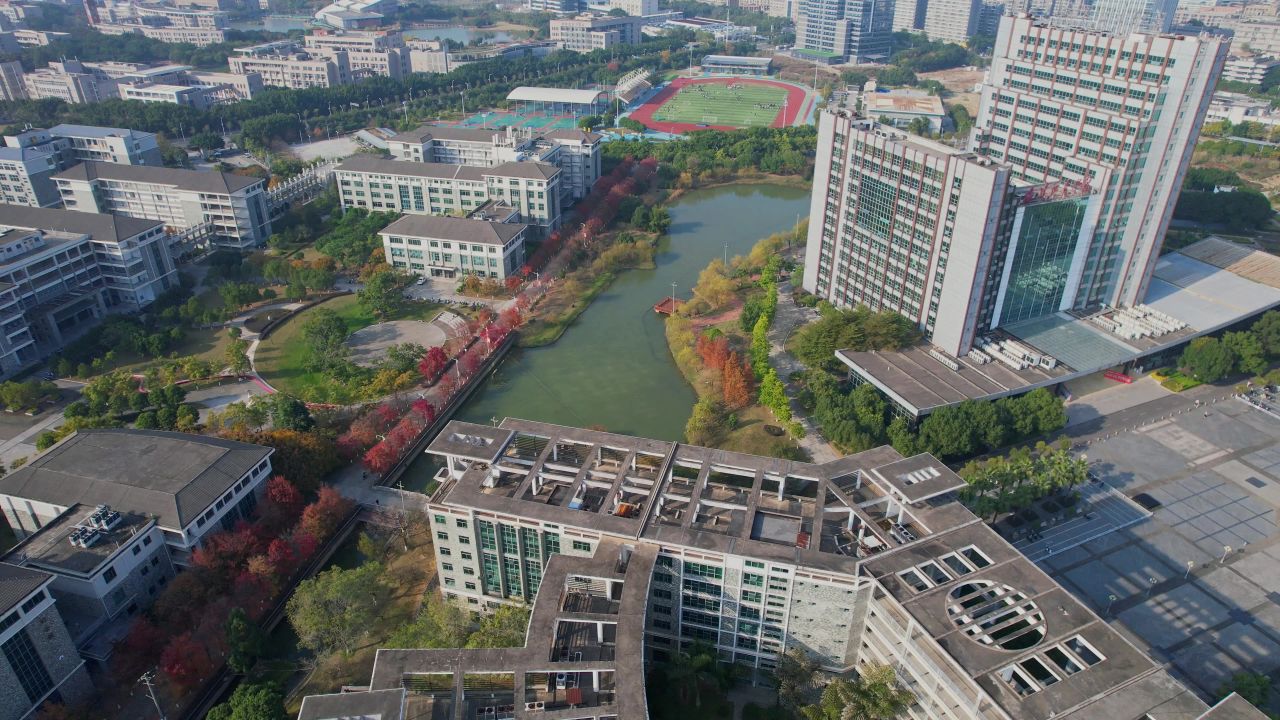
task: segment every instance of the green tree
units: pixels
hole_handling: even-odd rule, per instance
[[[1251,329],[1258,339],[1264,352],[1268,358],[1275,358],[1280,357],[1280,312],[1272,310],[1265,313],[1254,323]]]
[[[432,594],[413,621],[398,628],[382,646],[389,648],[453,648],[465,646],[472,628],[469,612]]]
[[[468,639],[466,648],[491,648],[524,647],[530,615],[530,608],[523,606],[505,605],[483,618],[478,629]]]
[[[354,569],[333,568],[301,582],[286,606],[287,615],[301,645],[319,653],[341,652],[344,656],[350,654],[372,625],[385,599],[387,590],[383,582],[383,566],[377,562],[368,562]]]
[[[406,275],[390,270],[383,270],[375,273],[369,277],[364,286],[357,294],[359,303],[378,316],[384,318],[394,314],[399,308],[403,299],[402,290],[409,280]]]
[[[224,361],[231,372],[238,375],[243,374],[249,371],[251,366],[247,353],[249,346],[249,341],[239,338],[235,338],[229,342],[224,352]]]
[[[709,688],[719,692],[728,688],[731,683],[731,671],[717,661],[714,649],[704,644],[696,643],[686,650],[678,652],[672,661],[663,668],[669,684],[675,688],[676,693],[682,704],[687,706],[690,700],[695,708],[700,708],[704,689]]]
[[[1219,699],[1224,698],[1234,692],[1255,706],[1260,708],[1266,706],[1270,696],[1272,681],[1266,674],[1245,671],[1236,674],[1218,688],[1217,694]]]
[[[789,401],[786,395],[784,386],[773,368],[769,368],[762,378],[759,389],[759,400],[762,405],[771,409],[776,419],[781,423],[786,424],[791,420],[792,415],[790,410]]]
[[[1192,377],[1206,383],[1213,383],[1229,374],[1237,362],[1230,347],[1213,337],[1201,337],[1191,341],[1181,356],[1180,363]]]
[[[206,131],[194,134],[188,139],[188,145],[191,149],[200,150],[215,150],[224,147],[225,142],[222,136],[216,133]]]
[[[348,354],[346,343],[348,332],[346,324],[341,317],[331,310],[321,307],[313,310],[302,326],[302,334],[309,350],[307,364],[313,369],[322,370],[345,362]]]
[[[806,652],[801,648],[793,647],[781,656],[777,667],[774,673],[779,700],[791,707],[799,707],[813,686],[816,673],[820,665]]]
[[[315,427],[315,420],[304,403],[292,396],[282,393],[275,393],[257,401],[254,404],[262,403],[265,409],[269,420],[274,428],[301,431],[308,431]]]
[[[277,686],[271,683],[246,683],[239,685],[227,702],[217,705],[207,713],[206,720],[288,720],[289,716],[285,711],[284,698]]]
[[[228,651],[227,665],[234,671],[241,674],[248,673],[263,652],[265,638],[260,628],[250,619],[242,608],[234,608],[229,614],[225,626]]]
[[[1259,375],[1266,371],[1267,363],[1262,345],[1257,335],[1251,331],[1241,331],[1239,332],[1228,332],[1223,335],[1221,341],[1225,347],[1229,349],[1234,356],[1236,361],[1235,368],[1236,372],[1252,375]]]
[[[887,665],[869,665],[862,668],[857,680],[836,679],[828,684],[818,704],[802,707],[801,713],[805,720],[888,720],[896,717],[914,702],[914,694],[899,685],[894,669]]]
[[[710,396],[699,398],[685,427],[685,437],[689,443],[706,447],[714,447],[724,436],[727,431],[726,422],[723,408]]]

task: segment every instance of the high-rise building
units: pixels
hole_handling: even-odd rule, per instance
[[[925,14],[928,8],[928,0],[895,0],[892,28],[894,32],[902,31],[913,32],[924,30]]]
[[[823,112],[819,126],[819,149],[810,216],[823,222],[810,222],[804,288],[838,306],[892,310],[916,322],[935,346],[957,357],[967,353],[977,338],[1007,317],[1058,311],[1070,293],[1068,269],[1078,256],[1092,207],[1087,186],[1059,186],[1053,189],[1017,183],[1008,167],[979,155],[908,134],[845,110]],[[1036,292],[1016,290],[1027,285]]]
[[[889,57],[891,36],[894,22],[894,0],[800,0],[800,16],[797,26],[796,54],[802,57],[831,64],[884,62]]]
[[[1101,200],[1100,214],[1081,265],[1073,268],[1068,286],[1077,289],[1070,306],[1080,308],[1137,304],[1143,299],[1199,132],[1227,54],[1228,41],[1212,35],[1113,34],[1063,28],[1025,16],[1003,18],[982,96],[971,147],[980,154],[1009,165],[1014,178],[1031,183],[1066,181],[1089,184]]]
[[[1092,23],[1091,27],[1099,31],[1121,35],[1132,32],[1163,33],[1170,31],[1179,0],[1094,0],[1089,18]]]
[[[964,44],[974,35],[978,34],[983,7],[981,0],[929,0],[924,15],[924,31],[930,40],[960,44]]]

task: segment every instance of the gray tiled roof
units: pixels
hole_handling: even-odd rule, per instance
[[[505,162],[490,169],[484,174],[529,179],[549,179],[557,175],[561,172],[559,168],[552,164],[537,162]]]
[[[415,215],[410,214],[402,217],[384,228],[380,233],[385,234],[458,241],[462,242],[504,245],[527,228],[526,224],[512,223],[500,223],[481,220],[441,216]]]
[[[501,130],[473,128],[465,128],[431,125],[423,125],[413,130],[397,134],[389,139],[393,142],[424,142],[431,139],[480,142],[491,142],[495,135],[501,134]]]
[[[0,614],[6,613],[50,579],[52,575],[44,572],[21,567],[7,563],[0,563]]]
[[[157,220],[109,214],[5,204],[0,204],[0,225],[41,230],[60,230],[90,235],[97,241],[116,242],[132,237],[165,223]]]
[[[405,692],[403,688],[397,688],[377,691],[305,696],[297,720],[345,720],[349,718],[367,718],[376,717],[382,720],[400,720],[402,703]]]
[[[445,179],[455,179],[480,182],[487,176],[533,179],[548,179],[560,173],[560,169],[551,164],[535,162],[509,162],[491,167],[386,159],[366,153],[359,153],[348,158],[336,167],[337,171],[346,171]]]
[[[88,505],[107,504],[120,511],[156,516],[162,526],[173,529],[183,528],[271,452],[271,448],[217,438],[173,432],[144,430],[97,429],[78,431],[24,467],[0,479],[0,494],[36,500],[66,507],[78,502]]]
[[[260,178],[215,172],[85,161],[54,176],[61,179],[84,180],[105,179],[168,185],[191,191],[220,194],[232,193],[265,181]]]

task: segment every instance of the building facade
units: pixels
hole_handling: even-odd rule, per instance
[[[351,83],[352,76],[348,53],[344,51],[328,51],[324,54],[303,52],[291,41],[281,41],[245,48],[236,48],[236,54],[228,58],[229,69],[232,73],[244,75],[255,73],[259,75],[266,86],[300,89],[315,87],[332,87]]]
[[[41,571],[0,563],[0,583],[5,589],[4,602],[0,607],[0,694],[0,717],[4,720],[27,720],[41,704],[47,701],[70,704],[88,700],[93,692],[92,682],[56,607],[50,588],[54,576]]]
[[[411,73],[410,52],[404,42],[402,35],[397,31],[387,32],[372,32],[314,33],[304,38],[305,48],[312,53],[336,59],[337,53],[344,53],[353,80],[365,77],[382,76],[400,79]]]
[[[797,35],[795,51],[800,56],[826,63],[853,63],[860,64],[882,62],[888,60],[895,13],[893,0],[800,0],[800,17],[797,23]]]
[[[642,671],[623,662],[665,661],[701,642],[752,681],[767,681],[786,651],[800,650],[829,672],[854,672],[871,663],[890,665],[915,699],[901,717],[923,720],[1204,716],[1207,706],[955,500],[963,481],[929,454],[904,458],[887,446],[817,465],[507,418],[498,427],[451,422],[427,449],[445,463],[428,507],[443,595],[471,610],[534,603],[525,649],[471,656],[467,651],[379,650],[368,692],[306,698],[300,720],[376,715],[386,720],[402,720],[444,710],[482,717],[485,703],[549,712],[566,707],[559,676],[583,681],[573,716],[639,720],[646,717]],[[464,683],[463,676],[502,668],[517,679],[509,685],[484,689]],[[606,682],[592,670],[618,671]]]
[[[642,18],[630,16],[623,17],[607,16],[581,16],[573,18],[555,18],[550,21],[550,40],[563,49],[578,52],[589,52],[593,50],[606,49],[620,45],[637,44],[642,40],[641,30],[643,23]]]
[[[52,207],[60,204],[60,196],[52,179],[59,167],[57,154],[40,148],[0,146],[0,202],[17,205],[27,205],[37,207]]]
[[[1280,67],[1280,59],[1269,57],[1249,57],[1245,58],[1231,57],[1225,63],[1222,75],[1223,80],[1243,83],[1256,86],[1261,85],[1268,74]]]
[[[88,212],[110,213],[160,220],[178,231],[208,224],[215,245],[235,249],[247,249],[263,245],[271,232],[271,226],[265,180],[224,173],[125,165],[87,161],[58,174],[55,179],[66,208]]]
[[[948,42],[964,45],[972,37],[978,33],[982,14],[982,0],[928,0],[924,16],[923,30],[930,40]]]
[[[1142,300],[1227,51],[1226,40],[1213,36],[1137,34],[1117,35],[1055,27],[1025,16],[1003,18],[988,79],[984,85],[971,148],[982,155],[1009,165],[1014,178],[1027,183],[1086,182],[1103,204],[1090,242],[1071,307],[1081,308],[1138,304]]]
[[[535,162],[511,162],[491,167],[388,160],[358,154],[347,159],[335,169],[342,208],[359,207],[374,211],[437,215],[468,213],[491,201],[508,204],[517,212],[519,221],[549,231],[560,227],[562,204],[561,171],[553,165]]]
[[[519,223],[491,221],[482,219],[413,215],[405,215],[379,232],[387,261],[395,268],[422,277],[454,277],[473,275],[483,278],[502,280],[517,273],[524,261],[525,254],[524,245],[529,226]]]
[[[532,161],[552,164],[561,169],[561,186],[567,202],[584,198],[600,175],[600,135],[579,130],[556,130],[538,134],[512,127],[496,130],[425,125],[413,130],[395,135],[386,142],[393,158],[410,161],[491,167],[510,162]]]
[[[110,162],[115,164],[159,166],[163,165],[161,153],[154,133],[118,128],[62,124],[46,129],[29,129],[4,138],[5,146],[15,148],[30,148],[55,154],[59,169],[64,169],[82,161]]]

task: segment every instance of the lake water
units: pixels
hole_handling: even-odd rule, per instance
[[[469,44],[476,36],[485,37],[487,42],[494,43],[509,42],[512,38],[511,34],[507,32],[464,27],[445,27],[443,28],[418,28],[406,30],[402,33],[406,39],[411,38],[447,40],[451,40],[465,44]]]
[[[244,21],[231,23],[229,28],[239,30],[261,30],[284,33],[290,30],[307,29],[307,18],[299,17],[292,17],[274,16],[264,18],[260,21]]]

